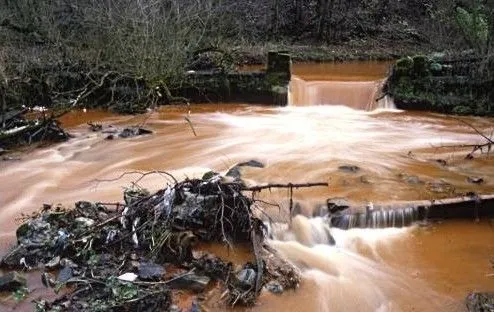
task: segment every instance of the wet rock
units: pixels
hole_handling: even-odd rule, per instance
[[[479,177],[471,176],[473,177],[468,177],[467,180],[469,183],[476,184],[481,184],[485,182],[483,178]]]
[[[421,184],[423,183],[418,176],[407,176],[405,179],[405,181],[409,184]]]
[[[240,172],[241,167],[245,167],[264,168],[264,164],[258,161],[254,160],[250,160],[250,161],[239,163],[229,169],[225,176],[232,177],[238,179],[242,178],[241,177],[241,170]]]
[[[87,123],[88,125],[90,130],[94,132],[97,132],[102,131],[103,127],[103,125],[102,124],[98,124],[89,122]]]
[[[268,291],[275,294],[279,294],[283,293],[284,289],[282,285],[277,281],[271,281],[265,286]]]
[[[466,301],[466,306],[469,312],[493,312],[494,310],[494,293],[472,293],[467,296]]]
[[[71,260],[66,258],[64,258],[60,260],[60,266],[65,267],[69,267],[74,269],[79,267],[78,266],[78,265]]]
[[[20,266],[22,258],[23,260],[28,254],[29,256],[29,252],[25,246],[21,245],[20,245],[18,246],[17,246],[13,249],[6,255],[2,258],[0,262],[0,266],[6,268],[17,268]]]
[[[328,210],[330,214],[334,214],[350,208],[350,205],[346,199],[342,198],[332,198],[334,199],[329,199],[327,200],[327,204]]]
[[[83,217],[79,217],[75,219],[75,223],[76,222],[86,227],[90,227],[94,225],[95,223],[95,221],[91,219]]]
[[[404,181],[409,184],[415,185],[425,183],[417,176],[413,175],[409,175],[406,173],[400,173],[399,175],[398,173],[398,177]]]
[[[209,180],[213,178],[214,177],[219,176],[219,173],[218,173],[214,171],[209,171],[207,172],[203,175],[202,180]]]
[[[126,189],[124,193],[124,200],[126,205],[129,206],[133,203],[141,199],[150,195],[150,194],[147,190],[143,189],[135,188],[129,188],[131,189]]]
[[[63,283],[66,282],[72,278],[74,274],[73,275],[73,271],[72,267],[68,266],[64,266],[59,272],[57,278],[58,281]]]
[[[52,288],[56,286],[57,282],[53,275],[49,273],[45,272],[43,272],[41,276],[41,281],[44,286],[48,288]]]
[[[121,138],[127,138],[132,137],[149,134],[152,134],[152,131],[144,128],[138,127],[128,127],[130,128],[125,128],[117,135]]]
[[[372,182],[369,178],[368,176],[364,175],[363,174],[360,178],[360,182],[364,184],[371,184]]]
[[[17,229],[16,233],[19,244],[23,244],[27,247],[33,247],[37,246],[42,245],[48,241],[53,240],[54,236],[50,223],[46,222],[42,217],[38,217],[38,218],[30,220],[23,224]]]
[[[190,290],[194,292],[203,292],[210,282],[210,278],[206,276],[202,276],[194,274],[185,274],[173,280],[168,284],[170,288],[175,289]]]
[[[26,286],[27,281],[25,277],[19,273],[17,272],[10,272],[0,277],[0,291],[14,291],[22,287]]]
[[[51,270],[53,270],[59,267],[60,265],[60,256],[56,256],[47,263],[44,265],[46,269]]]
[[[183,310],[181,309],[176,305],[171,305],[169,309],[170,312],[180,312]]]
[[[255,270],[250,268],[248,268],[240,271],[237,275],[237,277],[240,283],[243,287],[248,289],[253,287],[255,286],[256,278],[257,274]]]
[[[144,262],[139,264],[138,269],[138,276],[140,279],[147,280],[159,280],[161,277],[165,272],[164,268],[160,265],[154,263],[150,263]]]
[[[434,161],[442,166],[447,166],[447,161],[443,159],[437,159]]]
[[[241,175],[240,168],[238,166],[234,166],[234,167],[229,169],[225,176],[232,177],[238,179],[242,178],[241,177]]]
[[[265,166],[264,164],[256,160],[250,160],[246,162],[243,162],[236,165],[240,167],[246,166],[251,167],[261,168],[264,168]]]
[[[440,180],[442,181],[435,181],[427,184],[428,190],[435,193],[450,193],[454,190],[454,186],[451,184],[447,182]]]
[[[360,167],[353,165],[343,165],[338,167],[338,169],[341,171],[349,173],[355,173],[360,171],[361,169]]]

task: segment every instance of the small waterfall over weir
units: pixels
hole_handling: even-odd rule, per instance
[[[285,241],[297,241],[306,246],[311,246],[319,244],[326,244],[333,245],[336,243],[331,232],[334,228],[342,230],[359,229],[374,229],[397,228],[402,228],[410,226],[416,222],[426,219],[428,209],[424,206],[407,207],[391,209],[379,209],[373,210],[367,209],[365,212],[328,214],[309,218],[302,215],[296,215],[291,219],[290,224],[282,223],[270,223],[266,225],[269,238]]]
[[[426,208],[421,206],[419,207],[406,207],[387,210],[383,209],[373,210],[368,210],[365,212],[360,212],[348,214],[337,215],[330,218],[330,226],[342,229],[363,228],[371,228],[375,229],[384,228],[400,228],[409,226],[416,222],[424,219],[426,214]]]
[[[340,105],[347,106],[359,110],[371,111],[377,109],[391,109],[395,108],[393,101],[388,95],[382,96],[381,91],[385,80],[365,81],[306,81],[297,76],[293,76],[290,84],[289,105],[294,106]]]

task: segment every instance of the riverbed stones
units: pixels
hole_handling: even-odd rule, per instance
[[[361,169],[361,168],[355,165],[351,165],[347,164],[348,165],[342,165],[338,167],[339,170],[344,172],[351,173],[356,173],[360,171]]]
[[[469,183],[476,184],[483,184],[485,182],[483,178],[481,177],[473,176],[471,176],[467,178],[467,180]]]
[[[469,312],[494,312],[494,293],[487,292],[483,293],[472,293],[467,296],[466,301],[466,306]]]
[[[25,287],[27,282],[25,277],[19,273],[14,271],[13,272],[9,272],[6,274],[0,277],[0,291],[14,291],[22,287]]]

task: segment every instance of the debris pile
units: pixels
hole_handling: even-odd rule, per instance
[[[27,109],[20,110],[10,111],[3,114],[0,113],[0,150],[7,150],[18,146],[27,145],[38,142],[59,142],[67,140],[70,136],[70,135],[62,129],[55,116],[48,116],[44,114],[39,118],[31,119],[26,118]]]
[[[124,203],[106,204],[78,201],[71,210],[46,205],[42,211],[28,218],[17,230],[17,245],[1,260],[1,267],[18,270],[38,269],[42,271],[42,281],[47,286],[62,292],[60,298],[52,302],[40,301],[36,303],[39,311],[167,311],[173,303],[174,288],[196,293],[201,293],[218,285],[225,290],[222,297],[229,305],[253,305],[263,288],[274,293],[296,288],[299,282],[299,274],[295,268],[278,257],[275,252],[264,245],[264,224],[252,212],[253,199],[242,194],[247,189],[239,182],[229,182],[220,175],[209,173],[201,179],[188,179],[169,186],[153,194],[136,186],[124,192]],[[235,268],[232,263],[199,249],[201,242],[216,242],[232,247],[237,243],[249,246],[255,259],[254,263],[247,262],[241,267]]]

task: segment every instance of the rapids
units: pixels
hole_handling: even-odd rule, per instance
[[[22,154],[22,161],[0,161],[1,255],[15,238],[16,219],[20,214],[34,211],[44,203],[69,205],[78,199],[119,202],[122,189],[140,176],[135,174],[116,180],[127,171],[166,170],[177,178],[198,177],[212,169],[224,173],[237,162],[255,159],[265,164],[266,168],[244,168],[243,174],[248,184],[275,182],[329,182],[330,188],[313,188],[294,191],[294,199],[303,214],[289,220],[287,192],[281,191],[263,192],[262,199],[279,204],[279,207],[262,206],[279,226],[269,243],[302,270],[304,278],[299,290],[279,296],[264,293],[254,311],[463,311],[462,301],[468,292],[476,290],[494,291],[494,279],[490,260],[494,253],[494,232],[489,222],[447,222],[426,227],[339,230],[329,229],[322,218],[306,218],[329,197],[343,197],[360,204],[449,197],[450,193],[438,193],[429,186],[436,182],[452,185],[456,193],[470,192],[494,193],[494,158],[480,157],[472,161],[464,160],[465,149],[439,147],[443,145],[472,144],[480,139],[469,127],[451,118],[438,114],[396,111],[387,97],[375,102],[388,67],[387,63],[357,63],[295,65],[290,98],[292,105],[284,108],[235,104],[206,104],[189,107],[165,107],[148,116],[124,117],[101,112],[71,112],[62,121],[76,137],[68,142]],[[118,125],[144,123],[155,131],[154,135],[122,140],[104,141],[104,134],[87,131],[86,121]],[[154,190],[171,183],[166,177],[151,174],[139,184]],[[492,126],[492,119],[468,117],[468,121],[484,131]],[[477,186],[467,182],[468,176],[482,176],[486,183]],[[358,172],[347,172],[337,169],[343,165],[359,166]],[[222,309],[215,300],[208,300],[211,310]],[[327,230],[334,238],[336,245],[330,247]],[[188,114],[197,136],[184,119]],[[438,159],[447,161],[445,167]]]

